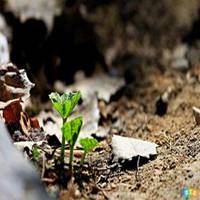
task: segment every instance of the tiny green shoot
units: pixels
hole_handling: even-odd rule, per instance
[[[62,119],[63,123],[61,130],[62,130],[62,136],[61,151],[61,155],[60,160],[61,158],[61,164],[64,164],[64,157],[65,141],[67,140],[70,146],[70,159],[69,164],[71,169],[72,168],[73,156],[73,152],[74,146],[79,135],[82,124],[82,117],[78,117],[68,122],[67,120],[68,118],[71,114],[73,110],[78,103],[81,97],[81,93],[79,91],[77,92],[69,93],[65,93],[61,95],[57,94],[59,93],[54,92],[49,95],[49,97],[55,109],[60,115]]]
[[[82,147],[84,151],[84,153],[81,159],[80,164],[82,166],[84,162],[86,156],[88,152],[89,152],[99,144],[99,143],[96,139],[92,138],[83,138],[81,139],[80,140],[80,144]]]
[[[33,147],[32,151],[32,155],[35,160],[37,160],[40,156],[40,152],[37,147]]]

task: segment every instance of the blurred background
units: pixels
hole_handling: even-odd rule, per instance
[[[200,57],[200,45],[198,41],[200,38],[200,1],[198,0],[127,0],[86,0],[40,0],[28,1],[22,0],[0,0],[0,62],[5,63],[11,61],[20,68],[25,68],[29,75],[32,81],[36,83],[35,94],[47,94],[52,88],[56,80],[60,80],[67,84],[73,83],[76,72],[81,70],[88,78],[98,71],[106,73],[111,76],[124,76],[127,84],[137,83],[141,81],[150,73],[154,73],[154,70],[164,73],[170,67],[182,70],[186,70],[190,67],[199,63]]]

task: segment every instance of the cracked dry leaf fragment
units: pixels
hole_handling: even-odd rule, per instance
[[[116,135],[113,135],[111,144],[115,158],[116,159],[125,159],[130,160],[134,157],[139,156],[147,158],[150,158],[150,155],[156,155],[157,153],[156,148],[158,145],[154,143],[133,138],[120,136]]]
[[[8,105],[12,102],[18,100],[26,101],[30,95],[30,91],[34,86],[34,85],[28,78],[26,73],[24,69],[19,69],[14,65],[11,63],[7,64],[0,65],[0,91],[1,89],[0,98],[0,108],[3,108]]]

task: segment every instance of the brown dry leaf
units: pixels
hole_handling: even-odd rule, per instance
[[[157,153],[156,148],[158,145],[154,143],[133,138],[126,137],[115,135],[113,135],[112,140],[111,147],[112,145],[113,152],[116,160],[119,159],[126,159],[130,160],[134,157],[139,156],[149,158],[151,154],[152,155],[156,155]]]
[[[31,119],[30,117],[30,126],[35,129],[40,129],[41,128],[38,120],[36,117],[32,117]]]
[[[21,114],[20,114],[22,111],[22,107],[19,100],[14,101],[12,102],[3,109],[3,116],[5,120],[6,123],[9,124],[19,124],[21,116]]]
[[[0,91],[1,89],[0,98],[0,106],[1,110],[3,108],[11,102],[18,100],[20,100],[25,101],[30,95],[30,91],[34,84],[30,82],[30,81],[28,78],[24,69],[20,69],[20,70],[15,66],[13,64],[9,63],[9,64],[0,65]]]
[[[12,124],[18,125],[19,128],[24,134],[29,135],[30,135],[30,133],[33,129],[37,129],[40,130],[40,126],[38,120],[35,118],[29,118],[28,114],[25,112],[23,112],[21,104],[19,100],[17,100],[12,102],[3,109],[3,117],[5,121],[5,123],[9,125],[14,125]]]

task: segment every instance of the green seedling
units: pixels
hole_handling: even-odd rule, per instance
[[[82,166],[85,160],[85,158],[88,152],[89,152],[99,144],[99,143],[96,139],[92,138],[83,138],[81,139],[80,140],[80,144],[82,147],[84,151],[84,153],[81,159],[80,164]]]
[[[73,152],[74,146],[78,137],[82,124],[82,117],[78,117],[68,122],[67,120],[70,115],[77,104],[81,97],[81,93],[78,91],[79,92],[69,93],[65,93],[61,95],[57,93],[50,93],[49,97],[55,109],[60,115],[62,118],[63,124],[61,129],[62,131],[62,138],[61,151],[61,155],[60,160],[61,158],[61,164],[64,164],[64,158],[65,140],[66,142],[66,139],[70,146],[70,159],[69,164],[71,169],[72,168],[73,156]]]

